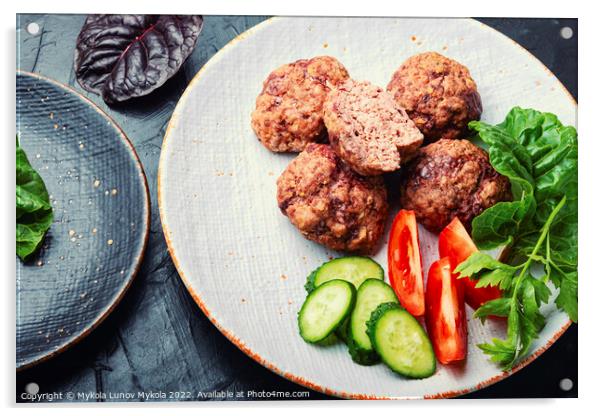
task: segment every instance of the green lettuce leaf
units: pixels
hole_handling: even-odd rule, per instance
[[[20,146],[17,138],[16,149],[16,249],[18,257],[25,261],[38,249],[53,220],[53,213],[46,187],[40,175],[31,166],[24,151]]]

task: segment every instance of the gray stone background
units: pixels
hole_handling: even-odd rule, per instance
[[[197,392],[244,392],[242,399],[249,400],[246,391],[266,391],[295,392],[308,390],[276,375],[253,361],[222,336],[197,307],[180,280],[168,253],[162,233],[157,204],[156,175],[163,136],[174,107],[189,81],[210,58],[231,39],[265,19],[261,16],[205,16],[205,25],[196,49],[177,75],[149,96],[117,107],[107,107],[100,97],[85,92],[76,82],[72,63],[76,38],[86,16],[80,15],[29,15],[17,15],[17,68],[38,73],[66,84],[87,96],[109,114],[123,129],[134,145],[145,169],[151,196],[152,215],[149,242],[141,269],[132,286],[118,307],[93,333],[73,348],[53,359],[16,375],[16,390],[17,402],[29,383],[37,383],[40,392],[62,392],[65,399],[67,392],[109,393],[147,391],[192,392],[192,396],[182,395],[171,400],[204,400],[197,397]],[[511,377],[485,389],[463,396],[471,398],[534,397],[577,397],[577,326],[573,325],[549,350],[527,367]],[[480,20],[517,41],[550,68],[577,100],[577,19],[510,19],[488,18]],[[37,23],[41,29],[37,35],[30,35],[25,28],[32,22]],[[309,390],[310,399],[328,399],[323,395]],[[567,32],[566,27],[572,28],[572,36],[567,39]],[[101,397],[89,400],[105,400]]]

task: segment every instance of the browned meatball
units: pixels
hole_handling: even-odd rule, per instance
[[[363,175],[376,175],[397,170],[401,163],[411,158],[422,144],[423,136],[401,107],[394,101],[393,96],[382,88],[365,81],[360,82],[349,79],[330,92],[324,105],[324,121],[328,131],[330,142],[335,152],[357,172]]]
[[[251,117],[251,125],[260,141],[270,150],[276,152],[301,152],[307,144],[325,139],[325,129],[323,121],[323,104],[330,87],[338,84],[348,78],[348,73],[344,66],[334,58],[329,56],[321,56],[306,60],[300,60],[282,66],[273,71],[263,83],[263,88],[256,100],[256,107]]]
[[[474,81],[471,77],[468,69],[460,63],[434,52],[429,52],[413,56],[403,63],[394,74],[388,86],[388,90],[393,94],[397,103],[403,107],[419,129],[424,134],[426,142],[431,142],[440,138],[453,139],[466,136],[468,122],[472,120],[478,120],[482,112],[482,106],[481,99]]]
[[[341,161],[329,145],[323,144],[309,144],[288,166],[277,181],[277,201],[281,210],[306,238],[334,250],[364,253],[370,253],[374,251],[383,233],[388,209],[387,194],[382,177],[364,177],[357,174]]]
[[[486,209],[498,202],[511,199],[510,185],[508,179],[496,172],[489,162],[488,153],[467,140],[449,140],[443,139],[421,148],[417,156],[409,165],[403,176],[401,188],[401,203],[403,208],[415,211],[417,220],[432,232],[439,232],[456,216],[470,231],[472,219]]]

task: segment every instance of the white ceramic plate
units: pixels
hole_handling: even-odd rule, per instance
[[[235,39],[215,55],[193,79],[177,105],[164,140],[159,169],[159,204],[164,232],[173,259],[186,286],[201,309],[223,333],[243,351],[268,368],[300,384],[328,394],[354,398],[414,398],[451,397],[484,387],[511,374],[502,372],[476,347],[477,343],[505,333],[504,324],[469,320],[469,355],[464,366],[439,366],[435,375],[422,381],[400,378],[383,365],[363,367],[352,362],[343,343],[327,348],[306,344],[298,335],[296,315],[305,297],[304,285],[307,274],[335,253],[305,239],[279,211],[276,201],[276,179],[294,155],[272,154],[258,142],[250,126],[250,116],[257,96],[267,75],[279,65],[299,59],[328,54],[336,57],[346,66],[352,77],[385,86],[396,68],[410,55],[431,50],[438,51],[465,64],[477,83],[484,107],[483,121],[500,122],[513,106],[531,107],[557,114],[562,122],[575,125],[577,105],[562,85],[544,65],[513,41],[479,22],[465,19],[349,18],[274,18],[256,26]],[[521,368],[539,355],[560,336],[569,325],[567,316],[550,308],[544,309],[549,321],[532,349],[533,353],[513,370]],[[437,255],[436,237],[420,230],[425,272]],[[386,270],[386,247],[384,243],[375,258]],[[392,206],[391,215],[400,207]]]

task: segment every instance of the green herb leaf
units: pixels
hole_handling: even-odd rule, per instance
[[[559,294],[557,297],[555,302],[557,306],[565,311],[574,323],[578,321],[578,316],[577,293],[578,290],[577,273],[568,273],[562,281]]]
[[[41,177],[31,166],[24,151],[20,146],[17,138],[16,151],[16,247],[18,257],[25,261],[38,249],[53,220],[53,214],[47,190]]]
[[[508,316],[508,331],[506,340],[493,339],[491,343],[478,345],[484,352],[490,355],[492,360],[502,365],[505,370],[511,369],[516,362],[527,354],[531,345],[545,325],[545,319],[539,310],[539,291],[536,287],[538,280],[526,274],[524,279],[518,279],[513,282],[515,286],[512,292],[513,297],[505,297],[487,302],[475,312],[475,316],[484,319],[487,315]]]
[[[527,206],[530,202],[520,200],[511,202],[500,202],[489,208],[473,219],[472,224],[472,236],[475,243],[481,249],[488,250],[512,243],[514,238],[518,233],[520,224],[530,208]]]
[[[498,299],[494,299],[485,303],[475,311],[473,316],[477,318],[481,318],[481,321],[483,321],[489,316],[507,317],[510,313],[511,301],[509,298],[503,297]]]
[[[557,307],[564,310],[573,321],[577,320],[577,132],[572,126],[563,126],[555,115],[534,110],[514,107],[503,122],[495,126],[482,122],[471,122],[469,125],[489,147],[490,162],[496,171],[510,179],[514,201],[499,203],[481,213],[471,222],[474,242],[482,249],[491,249],[505,244],[508,264],[502,263],[484,254],[473,255],[455,269],[463,275],[479,279],[477,287],[494,285],[503,289],[504,298],[485,303],[474,315],[482,319],[489,315],[509,317],[506,340],[494,339],[488,344],[480,345],[481,349],[508,370],[522,357],[528,353],[530,346],[545,324],[545,319],[539,310],[540,306],[548,302],[552,293],[546,283],[550,281],[560,290],[555,302]],[[542,265],[545,275],[539,279],[530,274],[533,265]]]
[[[504,340],[497,338],[493,338],[489,344],[484,343],[476,345],[490,357],[492,361],[498,363],[506,368],[517,359],[518,353],[517,346],[521,340],[518,339],[519,329],[519,320],[518,311],[515,303],[510,303],[510,309],[508,313],[508,337]]]
[[[510,287],[514,275],[516,271],[516,267],[510,266],[492,258],[492,257],[480,251],[474,253],[465,261],[456,267],[454,273],[459,273],[459,277],[472,277],[478,280],[475,287],[497,286],[504,290]]]
[[[498,269],[502,270],[506,270],[514,272],[516,268],[494,259],[486,253],[478,251],[469,256],[465,261],[460,264],[455,268],[454,273],[458,273],[462,277],[474,275],[484,270],[494,270]]]

